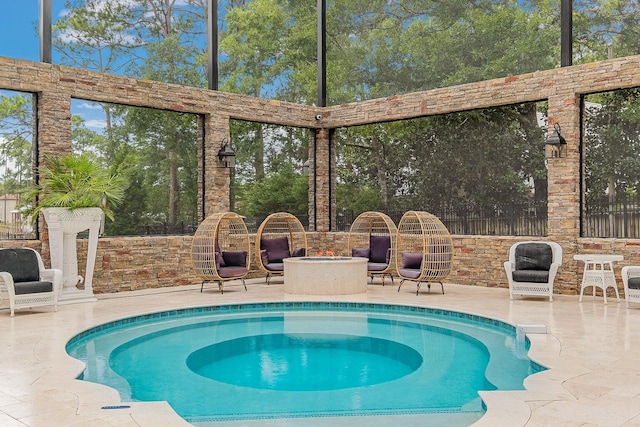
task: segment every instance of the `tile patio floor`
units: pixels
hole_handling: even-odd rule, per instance
[[[398,294],[396,287],[375,282],[368,286],[367,294],[330,298],[337,301],[365,301],[437,307],[492,317],[514,324],[546,324],[548,334],[529,334],[532,345],[530,356],[550,369],[528,378],[525,391],[481,393],[489,411],[473,427],[524,426],[640,426],[640,304],[626,308],[624,301],[617,303],[614,296],[605,306],[601,298],[586,296],[581,304],[576,296],[556,295],[551,303],[544,299],[524,298],[509,300],[508,290],[445,284],[445,296],[436,284],[428,294],[425,286],[418,297],[413,284],[405,284]],[[173,412],[166,403],[132,403],[129,409],[105,410],[100,407],[120,403],[118,393],[106,387],[73,379],[83,370],[82,364],[65,353],[64,344],[77,333],[91,326],[127,316],[191,306],[287,300],[330,300],[326,297],[303,297],[284,294],[282,282],[275,281],[268,287],[263,280],[248,281],[248,291],[237,285],[228,286],[222,296],[215,285],[208,285],[201,294],[198,285],[100,295],[97,302],[63,305],[55,312],[50,308],[17,311],[13,319],[4,305],[0,312],[0,427],[46,426],[190,426]],[[348,417],[341,419],[298,419],[294,421],[270,421],[235,423],[212,423],[213,426],[290,426],[427,425],[415,416],[410,419],[367,417]]]

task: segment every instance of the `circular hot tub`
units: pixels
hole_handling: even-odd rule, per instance
[[[293,257],[284,259],[284,283],[285,293],[309,295],[344,295],[366,293],[367,281],[367,259],[358,257],[321,256],[319,257]]]

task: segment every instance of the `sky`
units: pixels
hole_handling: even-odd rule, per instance
[[[39,38],[38,34],[39,0],[0,0],[0,50],[0,56],[39,61]],[[85,125],[93,131],[100,132],[106,125],[103,112],[97,103],[91,103],[84,100],[72,100],[72,114],[81,116],[85,121]],[[52,0],[52,17],[54,21],[61,13],[64,7],[64,0]],[[0,87],[0,95],[11,96],[12,92],[3,91]]]
[[[39,60],[39,43],[37,30],[39,10],[39,0],[0,0],[2,13],[0,13],[0,55],[5,56],[30,60],[35,61]],[[57,7],[58,12],[62,9],[63,1],[54,1],[51,8]]]
[[[0,56],[38,61],[40,57],[38,27],[40,0],[0,0]],[[98,103],[93,103],[83,100],[72,100],[72,114],[84,118],[86,127],[99,133],[106,125],[104,114]],[[52,0],[52,19],[54,23],[64,13],[66,0]],[[3,91],[0,86],[0,95],[12,96],[11,92]],[[53,51],[53,62],[56,63],[56,53]]]

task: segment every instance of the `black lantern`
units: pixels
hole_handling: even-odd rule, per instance
[[[218,156],[221,166],[227,168],[233,168],[235,165],[235,157],[236,153],[226,139],[222,140],[222,146],[218,152]]]
[[[559,124],[555,122],[554,127],[554,132],[548,137],[545,145],[546,157],[549,158],[561,158],[566,157],[567,143],[565,139],[561,134],[561,129]]]

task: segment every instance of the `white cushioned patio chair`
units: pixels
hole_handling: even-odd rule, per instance
[[[508,281],[511,300],[515,295],[526,296],[548,297],[549,301],[553,301],[553,290],[554,282],[558,269],[562,263],[562,248],[558,243],[549,241],[524,241],[513,244],[509,251],[509,260],[503,263]]]
[[[621,269],[621,274],[624,287],[626,306],[629,307],[631,302],[640,303],[640,266],[626,266]]]
[[[53,305],[57,312],[58,296],[62,286],[62,271],[58,269],[49,269],[45,268],[40,254],[32,248],[1,248],[0,253],[0,277],[3,287],[0,297],[6,291],[9,301],[10,315],[14,317],[14,311],[20,309]]]

